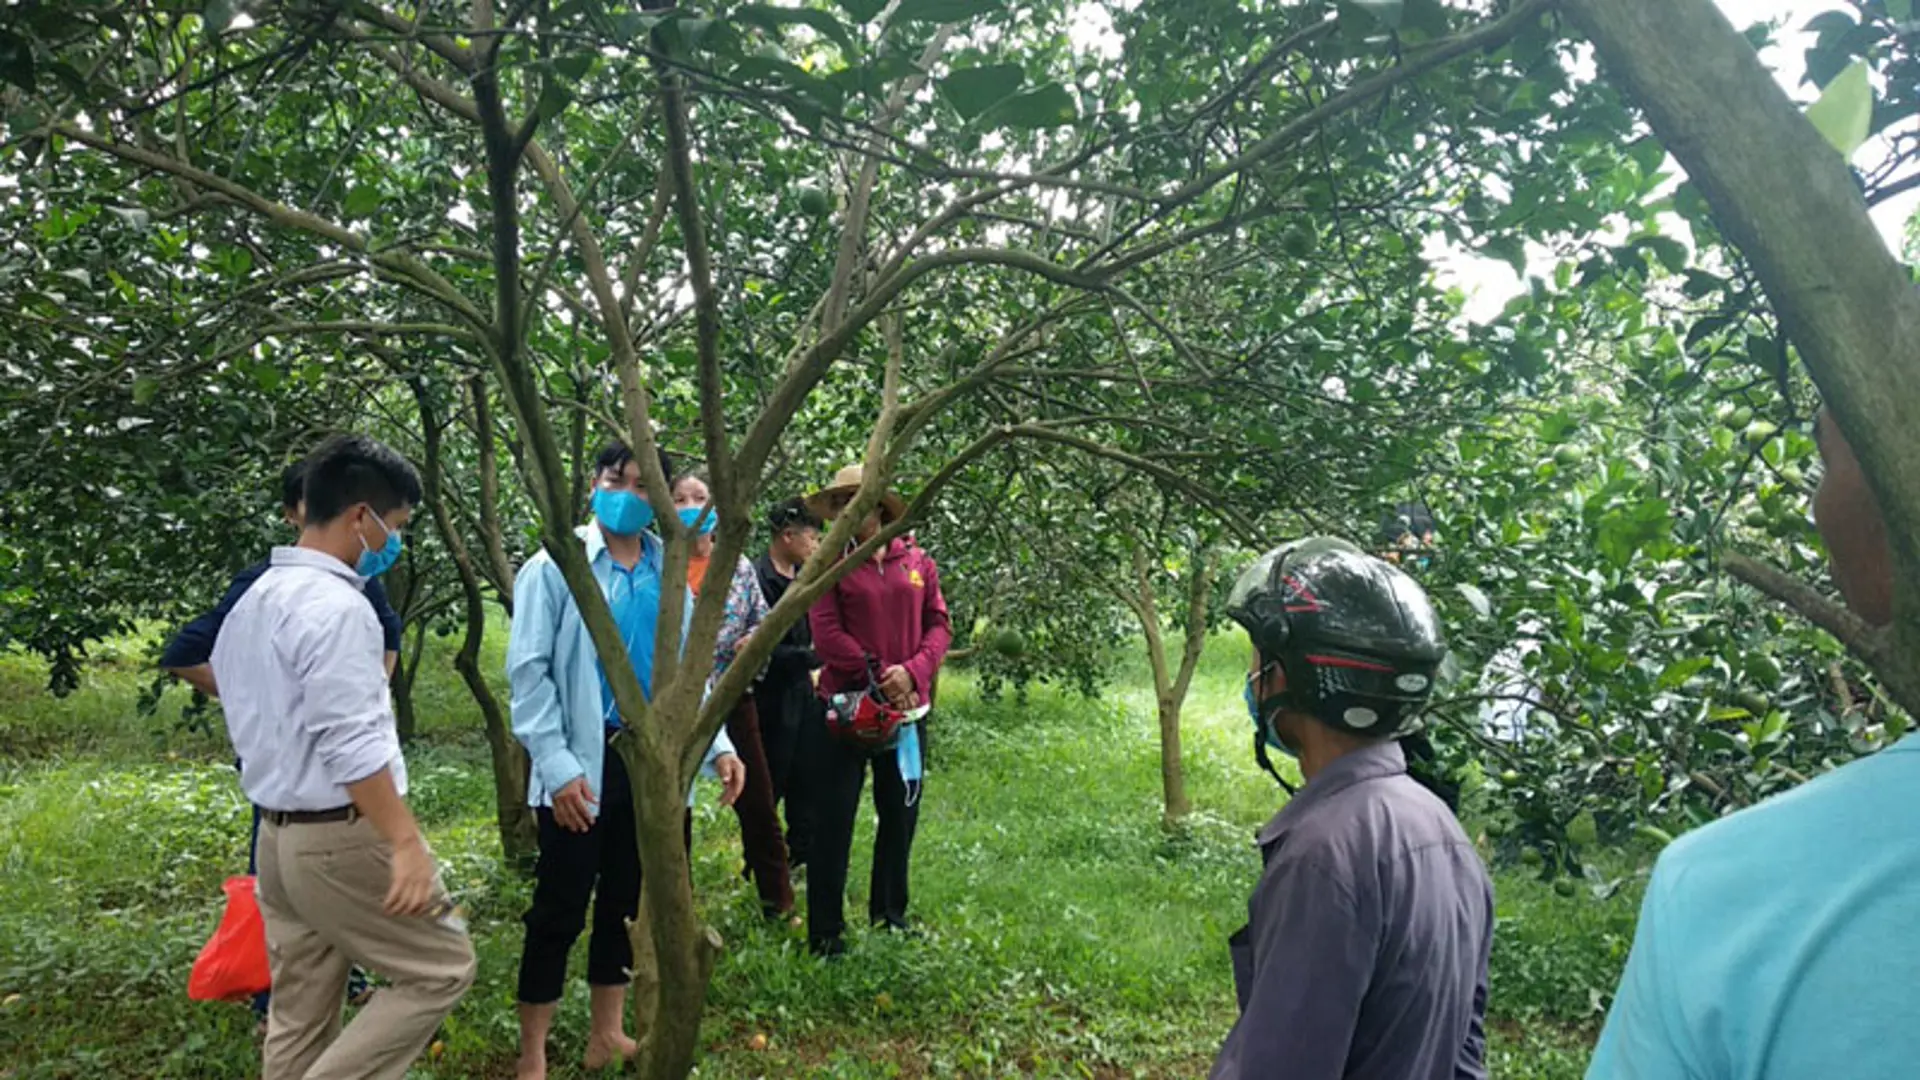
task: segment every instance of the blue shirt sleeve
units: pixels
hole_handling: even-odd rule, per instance
[[[514,615],[510,623],[506,662],[511,695],[510,713],[512,732],[528,751],[532,767],[546,791],[554,793],[585,773],[584,767],[569,746],[569,725],[560,684],[569,674],[561,669],[556,655],[563,610],[569,598],[558,568],[541,555],[523,565],[514,582]]]
[[[268,568],[269,562],[261,562],[242,571],[234,577],[223,597],[212,610],[201,615],[182,627],[167,644],[158,662],[159,667],[165,669],[186,669],[209,663],[218,634],[228,614],[251,586]]]
[[[384,588],[377,579],[370,579],[366,582],[364,593],[381,626],[385,652],[398,653],[402,651],[404,623],[401,617],[392,606]]]
[[[1644,898],[1629,959],[1586,1075],[1587,1080],[1613,1080],[1617,1078],[1656,1078],[1674,1080],[1706,1076],[1691,1055],[1670,972],[1674,961],[1671,952],[1673,909],[1673,863],[1666,857],[1658,862]]]

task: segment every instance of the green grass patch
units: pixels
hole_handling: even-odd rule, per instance
[[[726,939],[703,1031],[702,1077],[1201,1076],[1235,1015],[1225,937],[1241,923],[1259,863],[1251,838],[1282,797],[1251,760],[1240,690],[1246,646],[1227,637],[1209,645],[1186,716],[1186,762],[1195,815],[1177,835],[1160,828],[1158,750],[1144,662],[1127,656],[1103,700],[1087,701],[1043,687],[988,703],[959,672],[943,682],[913,875],[919,941],[855,933],[850,958],[828,965],[808,957],[800,931],[762,922],[752,890],[742,881],[733,815],[704,803],[696,816],[696,888],[706,913]],[[244,869],[247,817],[222,732],[181,722],[178,690],[151,716],[137,714],[140,644],[100,651],[80,692],[57,702],[40,692],[44,672],[26,657],[0,656],[0,972],[0,1077],[240,1077],[258,1069],[248,1010],[186,1000],[186,970],[219,916],[221,879]],[[512,997],[529,885],[500,866],[480,720],[448,663],[451,642],[431,642],[420,685],[421,740],[409,751],[414,804],[469,916],[481,958],[480,981],[445,1026],[442,1051],[416,1074],[443,1078],[509,1076],[517,1031]],[[1552,1080],[1580,1076],[1599,1007],[1623,963],[1634,914],[1634,895],[1560,897],[1545,884],[1502,871],[1493,978],[1493,1052],[1497,1076]],[[576,1062],[584,1044],[585,987],[573,981],[553,1045],[556,1064]],[[864,809],[847,904],[863,910],[872,831],[871,807]]]

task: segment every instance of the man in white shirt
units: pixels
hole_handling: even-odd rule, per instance
[[[401,551],[401,531],[422,494],[417,474],[395,451],[364,436],[340,436],[326,442],[308,459],[306,520],[297,545],[273,550],[269,567],[229,613],[211,656],[231,738],[243,762],[242,785],[264,817],[258,846],[259,899],[266,926],[273,989],[262,1080],[400,1080],[471,983],[477,963],[463,923],[454,913],[417,823],[405,802],[406,778],[382,661],[383,633],[362,592],[366,580],[389,567]],[[390,984],[342,1031],[341,1002],[350,966],[356,963],[384,976]]]

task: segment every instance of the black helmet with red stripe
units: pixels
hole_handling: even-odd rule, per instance
[[[1436,612],[1422,587],[1401,570],[1339,538],[1315,537],[1289,543],[1263,555],[1239,577],[1228,599],[1227,614],[1246,629],[1265,663],[1278,665],[1285,680],[1277,705],[1312,716],[1342,732],[1371,737],[1388,737],[1403,732],[1428,699],[1447,647]]]

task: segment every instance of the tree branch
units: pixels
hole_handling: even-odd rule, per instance
[[[1197,199],[1223,181],[1282,153],[1331,121],[1367,103],[1394,88],[1465,55],[1502,44],[1544,14],[1554,0],[1522,0],[1505,15],[1475,29],[1437,41],[1417,55],[1351,87],[1276,130],[1237,157],[1157,199],[1156,218]],[[1093,258],[1112,252],[1153,217],[1134,224]]]
[[[1872,627],[1843,606],[1823,596],[1807,584],[1771,566],[1737,553],[1729,553],[1721,559],[1722,566],[1729,574],[1779,602],[1803,618],[1825,630],[1870,664],[1877,666],[1883,659],[1887,641],[1886,632]]]

